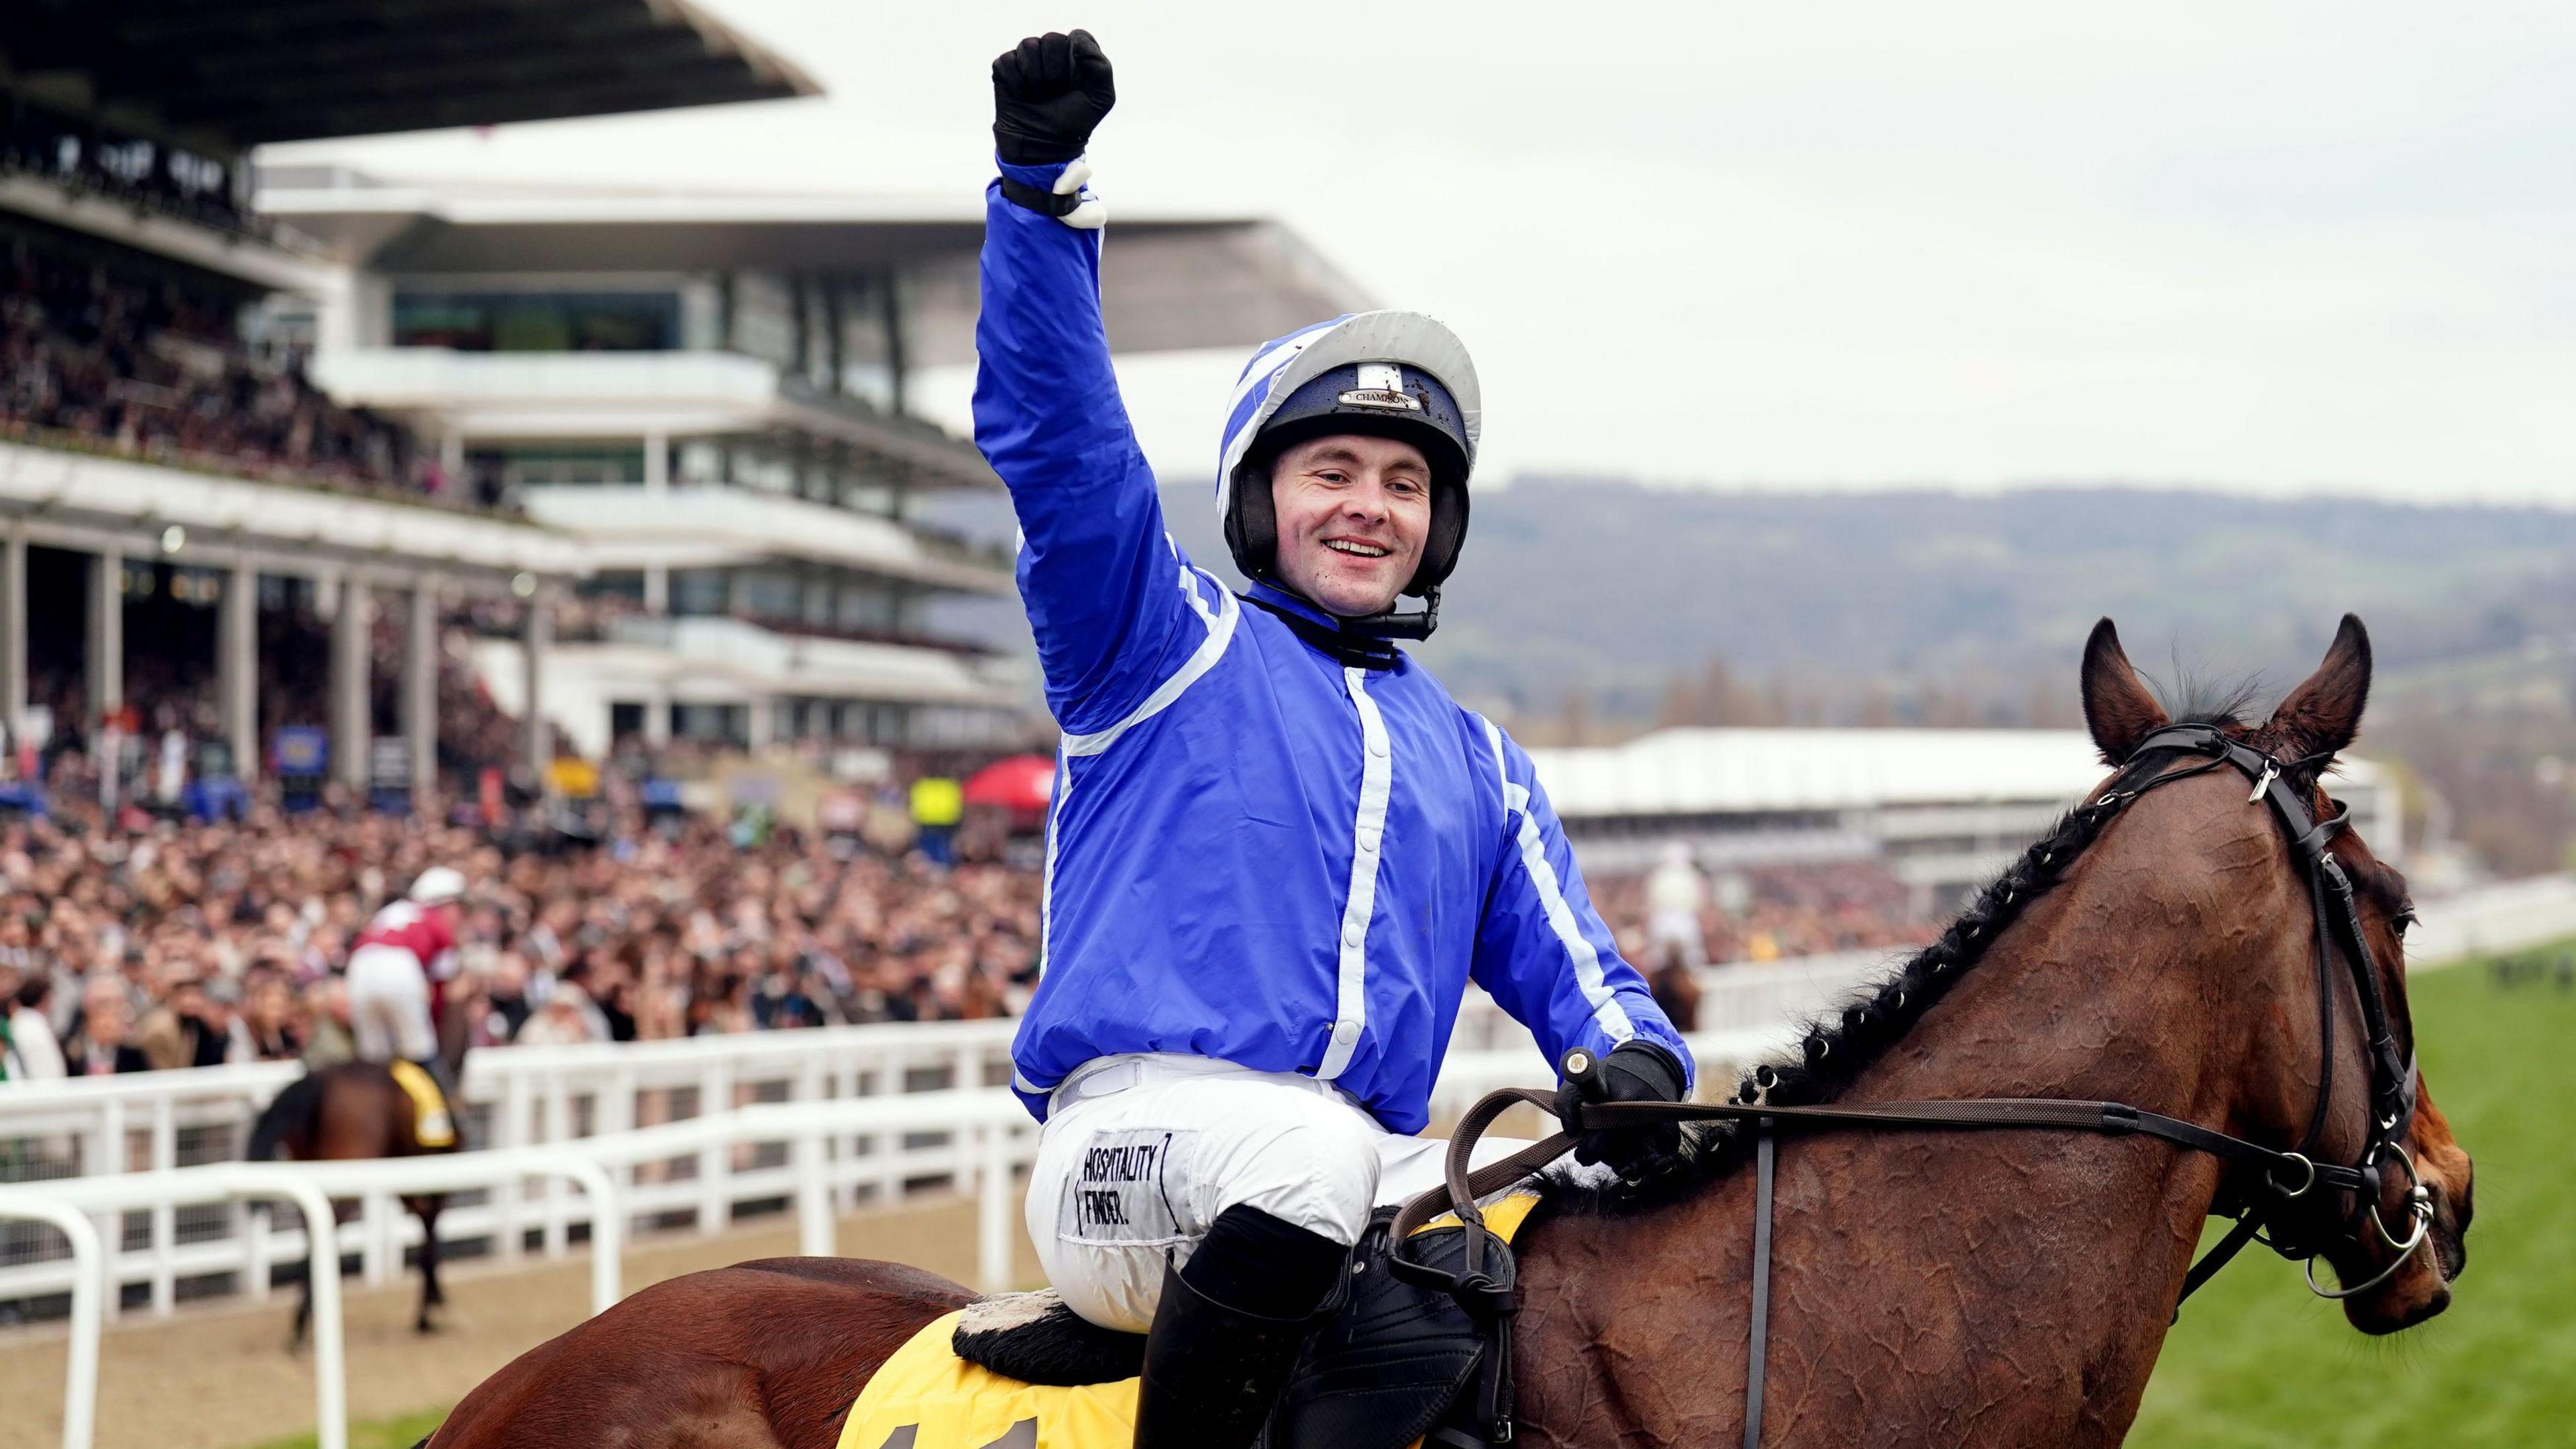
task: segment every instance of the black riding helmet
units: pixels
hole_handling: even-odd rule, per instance
[[[1421,559],[1401,593],[1425,599],[1426,609],[1409,615],[1392,611],[1340,623],[1345,632],[1377,637],[1425,637],[1436,626],[1438,589],[1456,565],[1469,520],[1469,486],[1479,429],[1475,372],[1464,350],[1447,328],[1420,313],[1378,312],[1343,317],[1265,346],[1247,368],[1227,434],[1220,494],[1224,535],[1238,567],[1250,578],[1276,584],[1276,524],[1270,482],[1270,470],[1281,452],[1301,441],[1338,434],[1362,434],[1406,441],[1421,450],[1432,471],[1431,520]],[[1455,389],[1442,373],[1460,379]]]

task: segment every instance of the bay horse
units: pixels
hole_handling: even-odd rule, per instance
[[[255,1120],[245,1153],[246,1161],[271,1160],[281,1151],[296,1161],[396,1158],[458,1151],[463,1145],[462,1103],[448,1103],[456,1124],[454,1141],[443,1147],[425,1147],[419,1140],[415,1105],[385,1064],[351,1060],[305,1073],[282,1089]],[[414,1327],[424,1335],[435,1329],[432,1311],[446,1302],[438,1278],[439,1258],[438,1217],[445,1204],[445,1194],[404,1196],[403,1205],[420,1219],[423,1232],[417,1259],[423,1285]],[[335,1251],[324,1265],[308,1254],[303,1291],[288,1341],[290,1350],[301,1347],[308,1329],[312,1305],[312,1272],[339,1270]],[[348,1209],[335,1203],[343,1221]]]
[[[1816,1027],[1800,1058],[1765,1064],[1741,1088],[1814,1104],[2009,1096],[2115,1100],[2286,1149],[2317,1121],[2316,1161],[2351,1162],[2371,1133],[2357,975],[2338,969],[2322,1010],[2309,886],[2272,816],[2224,769],[2137,795],[2116,816],[2079,806],[1863,1004]],[[2100,1446],[2120,1443],[2133,1419],[2213,1202],[2256,1188],[2219,1159],[2146,1136],[1896,1130],[1792,1137],[1778,1148],[1765,1446]],[[434,1449],[689,1445],[744,1449],[831,1449],[848,1406],[876,1367],[923,1324],[974,1299],[969,1289],[900,1264],[799,1257],[752,1262],[664,1282],[521,1356],[466,1397],[427,1442]],[[1712,1125],[1695,1131],[1673,1171],[1608,1189],[1553,1177],[1517,1248],[1523,1305],[1514,1329],[1519,1434],[1532,1446],[1735,1443],[1744,1424],[1754,1196],[1743,1135]],[[2389,1334],[2442,1312],[2466,1259],[2472,1165],[2421,1084],[2403,1139],[2424,1189],[2427,1250],[2396,1253],[2358,1234],[2325,1247],[2355,1328]],[[2320,816],[2327,806],[2316,777],[2354,737],[2369,687],[2371,651],[2359,622],[2347,616],[2321,666],[2257,726],[2222,711],[2203,721],[2273,758]],[[2410,1052],[2401,936],[2412,915],[2403,879],[2347,831],[2327,847],[2348,877],[2392,1026]],[[2086,649],[2081,683],[2089,732],[2115,767],[2169,721],[2103,621]],[[2374,1207],[2403,1222],[2415,1204],[2393,1172]]]

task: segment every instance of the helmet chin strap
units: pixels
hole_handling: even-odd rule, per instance
[[[1344,632],[1377,639],[1421,640],[1428,638],[1438,625],[1439,591],[1437,586],[1425,591],[1423,608],[1410,612],[1401,612],[1391,603],[1387,609],[1365,616],[1341,618],[1340,627]]]
[[[1266,576],[1262,582],[1327,617],[1329,624],[1256,593],[1241,594],[1242,599],[1275,616],[1306,642],[1347,665],[1373,669],[1394,668],[1402,659],[1390,641],[1423,639],[1437,626],[1438,589],[1426,591],[1424,608],[1406,614],[1391,607],[1370,615],[1353,617],[1336,616],[1300,592]]]

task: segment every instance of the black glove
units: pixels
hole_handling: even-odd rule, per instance
[[[1570,1114],[1583,1102],[1680,1102],[1685,1084],[1679,1063],[1662,1047],[1638,1040],[1619,1045],[1590,1072],[1571,1075],[1557,1094],[1561,1114]],[[1574,1155],[1579,1164],[1608,1163],[1622,1179],[1634,1180],[1650,1175],[1679,1153],[1680,1124],[1668,1122],[1584,1132],[1577,1138]]]
[[[1006,164],[1032,166],[1068,162],[1082,155],[1096,126],[1115,105],[1111,64],[1093,36],[1078,28],[1069,34],[1053,33],[1025,39],[1012,50],[997,57],[992,66],[995,100],[994,137],[999,158]]]

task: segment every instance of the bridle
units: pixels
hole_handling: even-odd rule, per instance
[[[1390,1268],[1407,1278],[1448,1291],[1490,1326],[1489,1351],[1508,1363],[1509,1318],[1518,1309],[1508,1266],[1486,1271],[1487,1238],[1475,1199],[1520,1180],[1563,1155],[1581,1132],[1681,1122],[1749,1120],[1754,1124],[1756,1183],[1750,1347],[1744,1446],[1759,1449],[1766,1352],[1776,1135],[1789,1129],[2043,1129],[2151,1136],[2238,1164],[2209,1211],[2235,1224],[2186,1274],[2180,1298],[2187,1298],[2248,1244],[2259,1241],[2303,1265],[2310,1291],[2330,1300],[2353,1297],[2384,1284],[2427,1241],[2434,1215],[2430,1194],[2404,1144],[2416,1109],[2418,1074],[2412,1043],[2400,1050],[2357,907],[2354,884],[2328,847],[2348,825],[2348,807],[2319,820],[2288,778],[2321,757],[2283,762],[2206,724],[2177,724],[2153,731],[2132,750],[2110,789],[2076,809],[2098,827],[2151,790],[2229,767],[2253,783],[2246,803],[2265,802],[2287,837],[2313,907],[2322,1067],[2315,1105],[2298,1147],[2284,1151],[2125,1103],[2041,1098],[1995,1098],[1801,1106],[1769,1103],[1758,1071],[1751,1100],[1717,1104],[1584,1101],[1566,1114],[1553,1091],[1507,1088],[1482,1098],[1461,1120],[1446,1157],[1446,1184],[1407,1203],[1391,1227]],[[2350,1166],[2316,1161],[2334,1100],[2337,945],[2357,987],[2370,1077],[2366,1142]],[[1560,1132],[1477,1171],[1467,1170],[1475,1142],[1503,1111],[1529,1104],[1560,1117]],[[1406,1258],[1401,1249],[1410,1233],[1444,1210],[1468,1226],[1462,1271],[1442,1273]],[[2329,1289],[2316,1282],[2313,1263],[2340,1239],[2361,1248],[2373,1234],[2394,1257],[2366,1281]],[[2393,1161],[2409,1178],[2408,1221],[2404,1235],[2390,1232],[2379,1210],[2383,1167]],[[1485,1395],[1483,1428],[1495,1444],[1512,1437],[1508,1390]],[[2203,757],[2199,763],[2161,770],[2132,787],[2121,783],[2159,753]],[[1582,1086],[1599,1070],[1589,1051],[1568,1052],[1563,1075]],[[2340,1218],[2313,1210],[2328,1197],[2350,1200]]]

